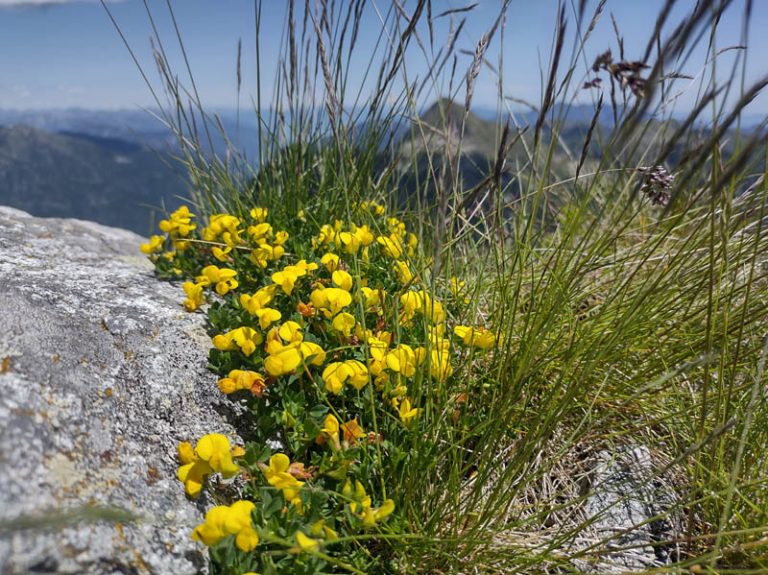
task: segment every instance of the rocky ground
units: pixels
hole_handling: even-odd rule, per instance
[[[177,442],[217,431],[234,437],[212,375],[205,367],[209,341],[203,329],[204,316],[184,312],[180,304],[183,294],[180,287],[154,279],[151,266],[137,249],[142,238],[132,233],[76,220],[40,219],[10,208],[0,208],[0,486],[0,574],[59,573],[85,574],[124,573],[192,574],[205,571],[201,548],[189,538],[190,531],[202,518],[205,503],[186,500],[182,485],[175,479]],[[104,520],[104,513],[93,506],[117,507],[138,516],[135,521]]]

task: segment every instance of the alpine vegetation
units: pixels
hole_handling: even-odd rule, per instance
[[[207,316],[211,363],[221,393],[243,409],[233,423],[244,442],[216,433],[189,438],[178,446],[178,487],[208,510],[191,536],[207,553],[212,574],[297,573],[757,573],[768,569],[768,406],[765,376],[768,281],[764,123],[746,130],[740,119],[767,82],[738,80],[749,41],[726,50],[715,41],[723,18],[741,18],[748,30],[751,2],[700,1],[678,22],[665,4],[642,52],[628,55],[617,24],[613,49],[589,44],[594,28],[610,17],[610,1],[559,4],[539,102],[520,102],[507,82],[505,60],[536,56],[505,53],[505,28],[517,7],[504,1],[489,28],[465,51],[477,4],[446,10],[439,2],[288,2],[284,38],[270,102],[252,95],[262,137],[258,158],[205,153],[206,132],[218,129],[192,84],[185,88],[168,59],[163,37],[153,39],[163,88],[171,103],[163,118],[177,134],[196,200],[170,214],[142,250],[153,261],[158,277],[178,283],[179,306]],[[691,80],[682,71],[696,52],[706,54],[694,104],[682,118],[668,111]],[[480,82],[490,79],[499,94],[494,121],[473,113]],[[272,3],[254,3],[259,78],[265,73],[257,34]],[[350,65],[364,52],[370,57],[364,83],[350,82]],[[379,20],[379,38],[362,38],[361,27],[373,15]],[[725,52],[736,59],[724,82],[716,67]],[[591,102],[587,118],[571,118],[584,98]]]

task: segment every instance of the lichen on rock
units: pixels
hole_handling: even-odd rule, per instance
[[[206,369],[209,341],[204,332],[204,315],[185,313],[179,302],[184,298],[180,286],[155,280],[151,265],[137,250],[142,239],[133,233],[78,220],[40,219],[10,208],[0,208],[0,421],[0,573],[29,573],[197,573],[205,570],[200,547],[188,537],[193,527],[202,520],[205,501],[190,502],[176,478],[176,444],[215,431],[236,439],[232,428],[217,409],[221,402],[214,375]],[[93,521],[64,524],[58,520],[93,505],[122,508],[140,517],[136,522]],[[18,519],[38,518],[38,522],[19,529]]]

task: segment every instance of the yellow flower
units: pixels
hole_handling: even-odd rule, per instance
[[[293,270],[293,266],[288,266],[281,271],[276,272],[272,274],[272,280],[275,284],[280,286],[287,295],[291,295],[297,281],[300,276],[298,272]]]
[[[311,365],[318,366],[322,365],[325,361],[326,357],[326,353],[321,346],[313,342],[300,342],[299,349],[302,356],[303,360]]]
[[[268,306],[274,298],[277,287],[276,285],[270,285],[260,289],[252,295],[245,294],[241,294],[240,299],[241,306],[251,314],[256,315],[258,310]]]
[[[205,522],[195,528],[192,534],[192,539],[203,543],[208,546],[212,546],[217,544],[222,540],[229,535],[225,530],[225,526],[229,513],[229,508],[226,506],[215,506],[206,513]]]
[[[329,414],[325,417],[322,432],[325,433],[337,448],[339,447],[339,436],[340,426],[338,420],[333,414]]]
[[[299,348],[293,345],[280,348],[274,353],[270,353],[264,360],[264,367],[268,374],[275,377],[292,373],[302,364],[302,356]]]
[[[356,254],[360,247],[360,241],[357,236],[349,232],[342,232],[337,235],[335,242],[338,248],[340,246],[343,251],[348,254]]]
[[[364,364],[356,360],[346,360],[344,363],[351,372],[348,383],[354,387],[359,391],[369,382],[369,376],[367,368]]]
[[[445,321],[445,313],[443,305],[438,301],[434,299],[427,299],[425,296],[425,309],[424,314],[432,324],[439,324]]]
[[[259,320],[259,324],[262,330],[268,329],[271,324],[276,321],[280,320],[282,316],[278,310],[272,308],[267,307],[256,310],[255,314]]]
[[[374,310],[380,305],[382,296],[385,292],[381,289],[375,289],[367,287],[361,287],[360,292],[364,300],[364,307],[366,311]]]
[[[313,271],[318,267],[316,263],[308,263],[304,260],[300,260],[297,264],[286,266],[283,270],[276,272],[271,276],[274,284],[279,285],[287,295],[291,295],[297,280],[302,277]]]
[[[420,410],[419,408],[412,408],[410,400],[406,397],[401,401],[399,408],[399,417],[405,424],[409,423],[411,419],[415,418],[419,414]]]
[[[196,228],[196,224],[191,223],[191,219],[195,217],[189,210],[188,206],[182,206],[171,214],[168,220],[162,220],[159,224],[159,228],[173,237],[186,237]]]
[[[200,459],[207,462],[214,471],[220,472],[227,477],[234,475],[239,472],[239,467],[232,461],[231,448],[228,439],[224,435],[215,433],[205,435],[198,441],[195,452]]]
[[[312,272],[318,269],[318,264],[314,262],[307,262],[303,259],[295,264],[295,267],[299,269],[304,271],[305,274]]]
[[[299,547],[302,551],[317,551],[320,546],[320,542],[307,536],[301,531],[296,531],[296,540]]]
[[[386,221],[388,231],[393,235],[397,237],[404,237],[406,233],[406,227],[404,222],[395,217],[389,217]]]
[[[423,297],[421,293],[422,292],[408,291],[400,296],[401,316],[401,321],[405,326],[413,318],[417,311],[423,308]]]
[[[421,301],[422,305],[419,311],[422,314],[433,324],[442,322],[445,318],[444,308],[440,302],[432,298],[426,290],[421,290]]]
[[[276,488],[281,490],[285,499],[298,507],[302,504],[299,495],[299,490],[305,483],[297,480],[290,472],[291,465],[290,460],[285,454],[279,453],[270,457],[269,465],[260,464],[261,469],[268,483]]]
[[[352,231],[360,243],[363,247],[367,247],[373,243],[375,239],[375,236],[367,225],[361,226],[353,226],[354,230]]]
[[[415,354],[412,348],[406,344],[400,344],[387,354],[385,360],[389,369],[406,377],[410,377],[414,375],[417,367],[416,358]]]
[[[363,510],[363,524],[367,527],[373,527],[378,523],[385,519],[394,511],[395,507],[394,501],[390,499],[386,499],[379,508],[375,509],[368,507]]]
[[[194,462],[197,458],[194,452],[194,448],[192,446],[189,442],[181,442],[177,448],[178,457],[182,464],[185,465]]]
[[[391,334],[386,332],[379,334],[379,337],[371,336],[367,340],[371,357],[378,361],[385,361]]]
[[[355,325],[355,318],[351,314],[344,312],[340,313],[333,319],[332,324],[333,329],[341,333],[346,337],[350,336],[351,332]]]
[[[266,219],[268,215],[268,209],[261,207],[256,207],[250,210],[250,216],[259,223],[263,223]]]
[[[259,542],[259,538],[252,525],[252,513],[255,507],[253,502],[241,500],[234,503],[229,507],[230,511],[225,524],[226,531],[236,536],[235,542],[237,547],[244,552],[249,552],[256,548]]]
[[[433,347],[429,353],[429,362],[430,374],[432,378],[439,381],[443,381],[452,375],[453,369],[450,363],[450,358],[449,345],[447,340],[442,340],[448,345]],[[426,348],[420,347],[414,350],[418,364],[422,364],[427,358]]]
[[[230,259],[228,254],[232,251],[232,247],[227,247],[223,249],[218,246],[214,246],[211,251],[212,255],[218,260],[222,262],[228,262]]]
[[[333,272],[332,277],[333,283],[338,287],[348,292],[351,291],[354,284],[354,281],[351,275],[347,272],[343,270],[337,270]]]
[[[493,348],[496,344],[497,336],[492,332],[484,328],[475,328],[468,326],[459,325],[454,327],[454,334],[463,339],[464,345],[486,350]]]
[[[240,220],[235,216],[228,214],[215,214],[210,217],[208,226],[202,230],[202,238],[206,241],[212,242],[221,239],[230,248],[241,243],[242,241],[239,235],[239,230]]]
[[[322,256],[321,260],[321,264],[325,266],[328,272],[332,273],[338,269],[340,257],[332,252],[328,252]]]
[[[251,251],[249,258],[252,263],[262,268],[266,268],[271,260],[279,259],[275,256],[275,252],[273,248],[267,244],[263,244]]]
[[[339,288],[320,288],[314,290],[310,296],[310,300],[315,308],[322,311],[325,316],[329,319],[341,311],[345,307],[352,303],[352,298],[349,292]]]
[[[186,493],[191,497],[195,498],[199,496],[202,490],[203,484],[206,476],[214,471],[207,462],[201,461],[195,453],[191,445],[187,441],[178,445],[178,457],[182,464],[177,471],[177,478],[184,484]]]
[[[198,283],[204,286],[215,284],[215,288],[218,294],[222,296],[238,287],[238,283],[233,277],[237,275],[237,271],[227,268],[219,268],[214,265],[209,265],[204,268],[196,279]]]
[[[401,322],[406,325],[414,316],[417,312],[421,314],[431,322],[435,324],[442,322],[445,318],[445,312],[442,304],[438,301],[433,299],[427,291],[423,290],[421,291],[409,291],[401,295],[400,299],[401,311]]]
[[[248,226],[247,231],[252,240],[258,244],[261,245],[267,242],[267,239],[272,237],[273,233],[272,226],[268,223],[261,222],[254,226]]]
[[[209,546],[215,545],[228,536],[234,535],[236,547],[245,552],[250,552],[259,545],[259,537],[252,525],[252,513],[255,507],[253,502],[242,500],[234,503],[230,506],[216,506],[206,513],[205,522],[197,526],[193,532],[192,538]]]
[[[202,285],[194,283],[190,281],[187,281],[182,285],[187,297],[184,301],[183,304],[186,309],[191,312],[199,308],[204,302],[204,290]]]
[[[212,340],[213,346],[222,351],[234,351],[239,349],[247,357],[253,354],[257,346],[263,342],[263,337],[261,333],[250,327],[240,327],[223,334],[216,335]]]
[[[311,365],[319,366],[326,360],[326,354],[320,345],[313,342],[304,342],[300,327],[296,322],[288,321],[278,328],[274,328],[269,332],[267,347],[268,356],[264,361],[265,368],[269,374],[276,377],[294,372],[304,361]],[[288,342],[288,345],[284,345],[283,341]]]
[[[351,512],[360,517],[363,521],[364,526],[369,527],[374,527],[377,523],[382,521],[388,517],[395,509],[394,501],[390,499],[385,500],[379,508],[373,508],[371,498],[367,494],[362,484],[356,480],[353,490],[351,481],[348,479],[342,489],[342,494],[348,501]]]
[[[335,230],[329,224],[325,224],[321,226],[319,234],[317,238],[313,238],[312,243],[312,247],[315,248],[326,245],[331,242],[335,235]]]
[[[349,376],[349,370],[344,366],[343,362],[334,362],[327,365],[322,374],[322,378],[324,382],[325,387],[328,391],[337,395],[341,392],[344,382]]]
[[[407,284],[413,280],[414,276],[409,266],[406,262],[397,260],[394,264],[393,268],[401,284]]]
[[[415,250],[418,245],[418,239],[416,235],[412,233],[408,234],[407,244],[408,246],[407,255],[412,258],[415,254]]]
[[[310,534],[315,537],[324,537],[330,541],[338,540],[338,533],[334,530],[325,524],[325,519],[321,519],[312,524],[310,530]]]
[[[277,333],[284,343],[297,343],[303,341],[303,336],[301,331],[301,327],[296,321],[287,321],[280,326]]]
[[[457,300],[462,300],[466,305],[470,302],[469,298],[463,295],[465,290],[466,282],[454,276],[450,278],[449,282],[450,290],[453,296]]]
[[[192,497],[196,497],[200,494],[205,477],[214,472],[219,472],[226,477],[230,477],[238,473],[240,469],[232,460],[232,453],[228,439],[220,434],[209,434],[202,437],[194,450],[188,442],[181,443],[178,448],[178,456],[182,464],[179,468],[177,474],[178,479],[184,483],[186,493]]]
[[[229,372],[228,378],[219,379],[218,386],[223,393],[228,394],[234,393],[241,390],[249,390],[255,395],[260,396],[266,387],[263,376],[256,372],[245,370],[233,370]]]
[[[401,241],[395,236],[392,235],[388,237],[384,236],[379,236],[377,239],[378,244],[380,245],[383,253],[388,256],[394,259],[400,259],[403,254],[403,249]]]
[[[384,206],[375,202],[371,201],[364,201],[366,202],[361,202],[360,207],[363,210],[367,210],[374,214],[378,216],[384,215],[386,211]]]
[[[348,383],[354,387],[359,391],[368,383],[369,379],[368,371],[365,365],[356,360],[347,360],[343,362],[334,362],[328,365],[323,371],[322,376],[325,386],[328,391],[337,395],[341,392],[344,383]]]
[[[145,254],[148,255],[161,251],[163,247],[165,239],[164,236],[157,235],[153,235],[149,238],[149,242],[140,245],[140,251]]]

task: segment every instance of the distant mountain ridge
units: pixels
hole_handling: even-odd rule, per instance
[[[184,169],[174,157],[179,152],[175,136],[146,110],[73,110],[0,110],[0,202],[38,216],[75,217],[129,229],[146,236],[153,231],[164,207],[171,210],[189,196],[189,186]],[[410,140],[412,125],[406,121],[392,135],[389,145],[383,145],[377,161],[384,167],[394,159],[402,170],[399,184],[402,206],[420,197],[429,202],[435,198],[434,169],[441,170],[446,150],[446,138],[456,142],[463,127],[459,165],[461,187],[467,191],[485,181],[494,168],[503,123],[492,110],[480,108],[466,112],[463,104],[441,99],[424,108],[419,117],[423,133]],[[569,106],[566,120],[559,128],[550,167],[559,178],[571,177],[595,111],[591,105]],[[515,111],[517,125],[530,127],[520,132],[512,125],[506,159],[498,176],[507,189],[508,199],[514,199],[519,193],[516,171],[527,166],[537,115],[534,111]],[[231,141],[255,165],[258,154],[258,133],[252,110],[243,110],[241,116],[229,109],[215,113]],[[604,106],[589,148],[588,167],[603,154],[603,146],[614,125],[612,108]],[[641,152],[657,149],[674,130],[676,121],[651,121],[637,148]],[[687,150],[703,142],[708,132],[704,128],[696,139],[678,143],[666,161],[674,166]],[[227,140],[211,125],[212,142],[204,145],[204,150],[225,157],[228,150]],[[552,136],[547,123],[541,133],[545,145]],[[198,125],[200,140],[207,141],[206,132]],[[563,104],[555,104],[555,116],[559,118]],[[653,161],[652,154],[636,161]]]
[[[33,110],[18,110],[0,109],[0,126],[25,125],[49,133],[80,134],[102,138],[123,140],[161,149],[177,147],[177,138],[160,119],[158,110],[125,109],[111,110],[91,110],[72,108],[67,109]],[[258,157],[258,130],[256,120],[252,111],[244,109],[239,116],[235,110],[211,110],[209,130],[205,131],[199,118],[196,122],[201,144],[206,151],[224,155],[227,150],[227,143],[221,135],[218,126],[219,120],[234,145],[249,158]],[[207,141],[210,133],[211,141]]]
[[[41,217],[71,217],[95,221],[107,225],[125,228],[147,236],[162,216],[162,206],[171,209],[180,204],[188,194],[188,183],[182,170],[169,151],[157,151],[139,143],[112,137],[102,137],[79,133],[49,133],[24,125],[0,127],[0,204],[17,208]]]

